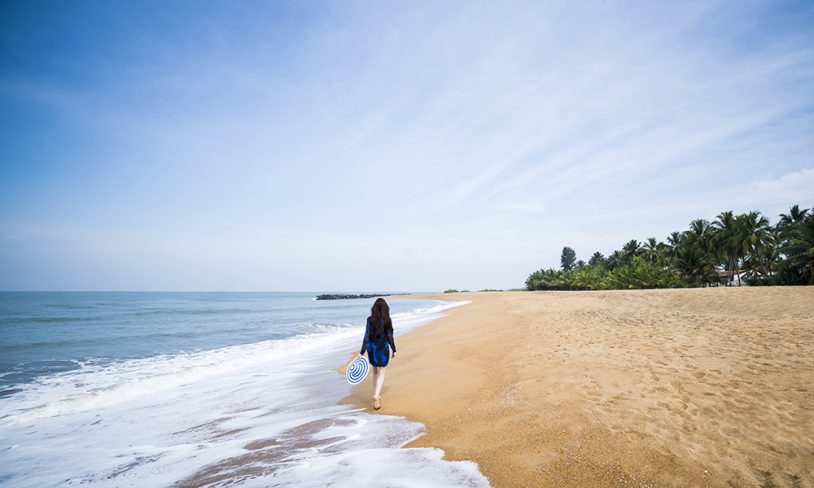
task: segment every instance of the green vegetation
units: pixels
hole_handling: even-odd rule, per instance
[[[572,248],[568,247],[564,247],[562,251],[561,258],[561,268],[565,271],[571,271],[575,268],[576,260],[576,253]]]
[[[456,289],[448,289],[443,292],[444,293],[459,293],[460,291]]]
[[[478,291],[481,292],[502,292],[505,290],[499,289],[482,289]]]
[[[631,240],[608,256],[595,252],[586,263],[576,259],[576,253],[569,247],[562,248],[561,269],[541,269],[530,274],[526,281],[527,290],[586,290],[697,287],[723,284],[740,285],[743,278],[749,285],[814,285],[814,211],[794,205],[787,214],[781,214],[779,222],[774,226],[758,211],[737,215],[731,211],[721,212],[712,223],[703,219],[692,220],[687,231],[671,233],[663,243],[651,236],[643,243]]]

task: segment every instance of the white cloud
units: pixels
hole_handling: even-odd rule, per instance
[[[787,211],[790,206],[797,204],[810,208],[814,203],[814,167],[803,169],[785,174],[776,179],[768,180],[757,180],[745,185],[741,185],[733,190],[733,199],[737,207],[743,208],[766,209],[765,211]],[[772,216],[772,222],[776,222],[776,216]]]
[[[124,80],[113,88],[83,90],[43,81],[28,95],[93,132],[102,151],[90,181],[75,179],[32,188],[18,206],[45,210],[7,215],[0,228],[7,235],[29,224],[76,229],[74,258],[94,262],[107,245],[157,265],[143,272],[110,255],[97,289],[107,282],[198,288],[231,286],[281,289],[309,285],[298,281],[309,266],[322,270],[308,277],[337,289],[383,287],[422,289],[452,285],[474,288],[518,286],[529,269],[557,261],[562,245],[573,245],[580,252],[618,248],[625,240],[677,230],[693,219],[733,207],[753,206],[769,214],[810,197],[813,162],[814,53],[809,34],[778,26],[776,33],[763,30],[761,6],[702,3],[579,6],[569,2],[485,3],[355,5],[325,14],[287,46],[290,57],[281,62],[236,32],[219,32],[215,43],[202,42],[174,55],[170,64],[111,66],[105,78]],[[373,262],[388,267],[387,281],[365,271]],[[118,214],[132,226],[124,238],[111,223]],[[754,29],[766,39],[744,47]],[[73,147],[55,149],[70,161]],[[45,246],[58,246],[59,239],[42,237]],[[59,259],[48,264],[59,273]]]

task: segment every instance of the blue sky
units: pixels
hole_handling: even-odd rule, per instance
[[[61,2],[3,2],[0,11],[0,290],[424,290],[520,286],[533,269],[558,265],[561,247],[571,245],[581,258],[618,249],[629,239],[663,238],[698,217],[713,219],[721,210],[761,210],[773,221],[792,204],[814,205],[814,6],[811,2],[602,2],[576,7],[570,2]]]

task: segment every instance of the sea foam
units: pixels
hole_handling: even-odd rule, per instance
[[[438,449],[398,449],[421,434],[422,425],[398,417],[373,415],[336,403],[351,390],[334,368],[358,349],[364,327],[324,327],[310,334],[191,353],[167,355],[102,364],[86,363],[76,370],[51,375],[21,387],[22,391],[0,401],[0,485],[31,487],[88,485],[93,486],[348,486],[385,481],[388,486],[489,486],[474,462],[446,462]],[[393,316],[395,328],[400,333],[432,320],[459,303],[448,303]]]

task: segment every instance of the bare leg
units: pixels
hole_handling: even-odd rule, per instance
[[[378,374],[374,377],[375,385],[374,398],[378,398],[380,397],[385,377],[385,367],[377,368],[379,369]]]
[[[375,391],[376,387],[376,380],[378,379],[379,375],[379,368],[375,366],[371,366],[370,369],[373,374],[373,388]]]
[[[372,366],[373,373],[374,393],[373,400],[373,404],[374,410],[378,410],[380,408],[379,387],[380,382],[379,378],[383,373],[383,368]]]
[[[372,376],[374,388],[374,395],[373,397],[375,400],[376,396],[375,389],[378,382],[379,371],[380,367],[371,366],[372,372]]]

